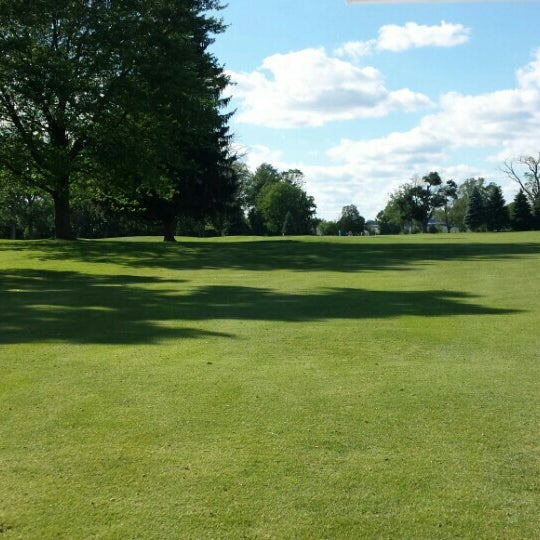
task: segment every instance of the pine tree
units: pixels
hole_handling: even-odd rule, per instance
[[[540,194],[535,200],[532,210],[533,214],[533,228],[536,230],[540,230]]]
[[[471,231],[479,231],[485,224],[485,211],[483,199],[480,190],[475,186],[470,196],[467,214],[465,220],[466,224]]]
[[[523,190],[520,190],[514,200],[511,218],[511,225],[514,230],[519,231],[530,230],[532,223],[532,218],[531,207],[527,198]]]
[[[485,211],[487,229],[490,231],[498,231],[503,230],[509,226],[509,213],[500,186],[494,186],[490,191],[488,200],[486,206],[486,213]]]

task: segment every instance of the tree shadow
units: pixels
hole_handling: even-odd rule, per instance
[[[170,310],[170,295],[176,293],[184,280],[162,280],[158,278],[123,275],[91,275],[62,271],[18,270],[14,272],[0,272],[0,301],[3,307],[0,313],[0,343],[24,343],[44,341],[54,341],[78,343],[113,344],[137,344],[154,343],[166,338],[197,338],[213,336],[232,337],[227,334],[205,331],[186,327],[172,328],[159,325],[164,322],[176,320]],[[153,290],[149,287],[166,285],[168,289]]]
[[[429,291],[373,291],[362,289],[340,288],[327,289],[307,294],[289,294],[263,288],[231,286],[206,286],[191,290],[186,281],[124,275],[101,276],[61,271],[16,270],[0,272],[0,299],[3,309],[0,315],[0,344],[48,341],[105,344],[152,344],[167,339],[205,338],[211,336],[234,338],[234,335],[186,327],[191,322],[225,320],[257,320],[280,321],[295,323],[336,319],[350,319],[355,320],[385,318],[413,315],[425,317],[463,315],[500,315],[516,313],[515,310],[497,309],[474,303],[477,297],[463,292],[437,290]]]
[[[115,263],[129,267],[158,267],[177,270],[214,269],[268,270],[283,269],[295,271],[324,271],[347,272],[353,271],[410,270],[412,265],[452,260],[494,260],[540,254],[540,243],[535,242],[497,243],[463,243],[458,236],[422,238],[422,241],[372,241],[368,238],[361,242],[327,240],[307,241],[283,238],[273,239],[223,241],[222,239],[198,241],[194,240],[168,244],[152,240],[136,241],[128,240],[87,240],[75,242],[59,242],[53,241],[4,243],[0,244],[0,250],[15,249],[28,250],[31,258],[71,260],[87,262]]]

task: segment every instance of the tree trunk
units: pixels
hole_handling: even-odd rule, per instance
[[[67,186],[56,191],[53,195],[55,218],[55,238],[65,240],[73,240],[74,238],[73,230],[71,225],[70,212],[70,198],[69,187]]]
[[[178,219],[174,215],[163,220],[164,234],[164,242],[176,242],[175,236]]]

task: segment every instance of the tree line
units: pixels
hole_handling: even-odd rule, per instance
[[[469,178],[459,185],[453,180],[443,181],[437,172],[431,172],[421,178],[416,177],[400,186],[391,196],[386,206],[376,217],[380,234],[394,234],[419,232],[482,231],[525,230],[540,229],[540,153],[538,158],[526,157],[520,159],[519,164],[526,166],[526,172],[518,174],[518,164],[507,162],[502,170],[521,187],[511,203],[506,203],[500,186],[483,178]]]
[[[315,199],[305,191],[305,177],[299,169],[280,171],[266,162],[252,172],[241,161],[231,161],[227,175],[233,188],[219,202],[195,208],[176,206],[174,227],[169,233],[187,236],[244,235],[334,235],[401,234],[424,232],[529,230],[540,229],[540,200],[537,179],[533,176],[519,178],[528,191],[521,187],[511,203],[506,203],[500,186],[483,178],[470,178],[459,184],[452,180],[443,181],[437,171],[404,183],[392,193],[384,209],[378,213],[376,220],[366,221],[354,204],[345,205],[335,220],[317,219]],[[117,208],[118,199],[91,198],[85,191],[75,191],[71,203],[72,230],[75,236],[87,238],[163,234],[163,222],[158,219],[160,212],[154,208]],[[54,202],[42,192],[9,180],[0,182],[0,236],[11,238],[41,238],[54,236]],[[175,204],[174,199],[159,204]]]

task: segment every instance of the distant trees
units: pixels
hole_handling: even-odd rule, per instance
[[[31,239],[51,236],[54,228],[52,217],[52,207],[51,200],[35,189],[23,185],[5,171],[4,176],[0,180],[0,236],[14,239],[19,238]]]
[[[499,231],[508,229],[510,222],[509,210],[504,198],[501,187],[493,183],[485,184],[483,179],[469,179],[467,187],[473,190],[468,195],[468,200],[467,213],[465,219],[465,223],[471,231]]]
[[[343,206],[338,220],[320,220],[318,224],[318,229],[319,233],[325,236],[334,236],[363,235],[366,231],[366,221],[364,217],[360,215],[358,208],[353,204]]]
[[[257,207],[262,219],[263,224],[268,234],[272,235],[309,234],[313,234],[312,221],[315,211],[315,206],[313,198],[307,195],[305,191],[297,185],[284,180],[279,182],[269,184],[262,189],[257,201]]]
[[[399,227],[402,232],[413,232],[417,229],[427,233],[430,221],[433,217],[436,210],[442,208],[448,225],[450,224],[449,213],[453,200],[455,200],[457,187],[454,181],[450,180],[444,183],[437,172],[431,172],[420,179],[415,178],[404,184],[390,196],[390,200],[383,212],[378,215],[378,219],[382,224],[381,231],[391,231]]]
[[[507,229],[510,223],[509,211],[504,198],[501,187],[495,184],[490,190],[489,197],[485,209],[485,218],[486,226],[488,231],[501,231]]]
[[[292,169],[281,172],[268,163],[264,163],[257,168],[253,174],[247,174],[242,177],[241,196],[248,219],[249,225],[253,234],[287,235],[294,234],[314,234],[314,218],[316,207],[313,197],[308,195],[303,188],[304,184],[304,175],[299,169]]]
[[[450,212],[453,205],[457,198],[457,183],[453,180],[447,180],[445,184],[441,186],[439,190],[438,195],[440,199],[440,206],[442,207],[442,211],[447,232],[450,233],[452,226],[452,222]]]
[[[530,204],[533,206],[540,196],[540,153],[536,156],[521,156],[516,162],[508,161],[504,162],[503,170],[507,175],[511,179],[519,185],[521,190],[528,198]]]
[[[478,231],[498,231],[525,226],[526,219],[510,219],[509,207],[505,201],[501,187],[492,182],[487,183],[484,178],[469,178],[459,185],[454,180],[439,183],[436,173],[431,173],[422,178],[422,182],[416,179],[404,184],[392,194],[384,210],[377,215],[380,234],[390,234],[426,231],[426,223],[430,223],[431,216],[443,223],[448,232],[452,229]],[[529,205],[530,223],[535,223],[536,213]],[[527,213],[520,198],[519,215],[525,216]]]
[[[484,201],[482,195],[478,186],[474,186],[471,194],[470,194],[465,222],[469,229],[474,232],[481,230],[485,223],[486,219],[486,215]]]
[[[354,204],[343,206],[341,216],[337,222],[337,226],[338,230],[345,234],[350,233],[354,235],[359,235],[364,233],[365,227],[365,218],[361,216],[357,208]]]
[[[512,228],[516,230],[526,230],[531,228],[540,229],[540,153],[536,156],[521,156],[516,162],[506,161],[504,165],[503,170],[508,176],[520,186],[520,190],[516,196],[513,202],[511,214],[511,220]]]
[[[330,220],[321,220],[318,225],[320,234],[324,236],[338,236],[340,232],[339,228],[336,221]]]
[[[533,225],[533,216],[531,210],[531,206],[527,197],[523,190],[520,190],[516,195],[513,202],[510,220],[513,229],[517,231],[523,231],[531,229]]]

